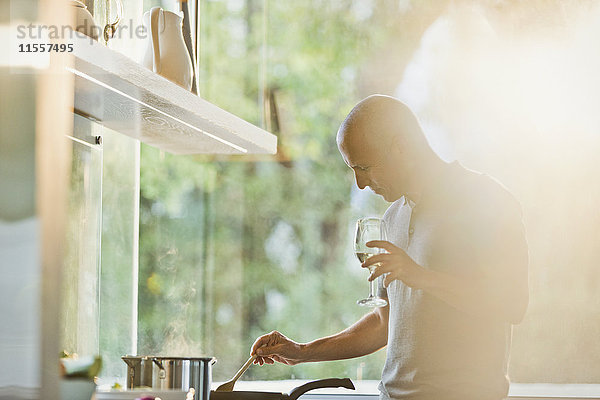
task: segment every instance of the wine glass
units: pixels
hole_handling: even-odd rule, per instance
[[[386,233],[385,224],[383,220],[379,218],[369,217],[358,219],[356,224],[355,247],[355,252],[358,259],[362,263],[372,256],[382,252],[380,249],[367,247],[365,243],[375,240],[386,240]],[[380,297],[375,294],[377,280],[372,280],[369,286],[369,296],[356,302],[358,305],[370,307],[382,307],[388,304],[386,300]],[[369,271],[372,273],[377,264],[369,266]]]

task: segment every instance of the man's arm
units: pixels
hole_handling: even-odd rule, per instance
[[[499,320],[517,325],[523,319],[528,303],[528,250],[525,229],[522,220],[520,205],[506,192],[490,187],[485,193],[478,196],[478,200],[465,215],[470,215],[470,220],[465,224],[453,226],[455,237],[445,237],[445,246],[453,246],[454,262],[468,263],[470,265],[455,265],[453,269],[448,264],[443,271],[430,264],[428,269],[419,265],[401,249],[388,242],[382,241],[373,241],[366,245],[370,247],[379,247],[387,250],[390,254],[379,254],[368,259],[363,266],[379,263],[369,280],[385,273],[384,287],[396,278],[412,288],[421,289],[429,294],[466,313],[488,319]],[[480,202],[484,202],[486,206],[481,206]]]
[[[378,264],[369,280],[375,279],[382,274],[387,274],[384,278],[385,288],[394,280],[401,280],[408,286],[417,289],[421,289],[464,312],[481,317],[496,319],[516,324],[522,320],[528,305],[527,251],[526,247],[511,256],[507,256],[502,260],[490,260],[486,266],[488,271],[493,271],[495,275],[490,275],[477,279],[444,273],[424,268],[416,263],[401,249],[386,241],[371,241],[366,246],[384,248],[389,253],[373,256],[363,263],[363,267],[367,267],[373,264]]]
[[[419,285],[423,290],[453,306],[470,314],[483,317],[490,317],[517,324],[523,319],[528,305],[528,292],[527,285],[519,281],[509,285],[503,282],[495,282],[485,279],[471,279],[453,276],[448,274],[427,270],[423,270],[423,276]]]
[[[389,306],[378,308],[367,314],[354,324],[339,333],[303,344],[294,342],[278,332],[272,332],[257,339],[252,347],[251,355],[259,355],[254,362],[260,364],[267,363],[272,365],[275,361],[290,365],[306,362],[328,361],[345,359],[363,356],[374,352],[387,345],[387,332],[389,316]]]

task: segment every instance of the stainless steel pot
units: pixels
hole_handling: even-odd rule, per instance
[[[209,398],[212,373],[212,365],[216,362],[216,358],[204,357],[197,358],[179,357],[153,356],[123,356],[122,359],[126,363],[128,368],[127,377],[127,388],[130,389],[141,387],[145,387],[162,390],[171,389],[176,389],[188,391],[190,388],[194,388],[194,400],[208,400]]]

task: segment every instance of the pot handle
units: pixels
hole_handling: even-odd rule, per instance
[[[135,369],[137,365],[141,363],[141,359],[137,357],[130,357],[124,356],[120,358],[127,364],[128,368],[128,380],[129,378],[128,384],[128,388],[134,388],[135,373]]]
[[[166,373],[165,368],[162,363],[160,359],[156,357],[153,357],[152,360],[159,368],[159,372],[158,375],[159,379],[165,379],[166,377]]]
[[[349,378],[331,378],[309,382],[294,389],[289,393],[288,398],[290,400],[295,400],[302,395],[307,392],[314,389],[324,388],[331,387],[343,387],[348,389],[355,390],[355,386]]]

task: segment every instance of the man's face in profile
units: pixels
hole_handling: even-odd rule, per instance
[[[389,138],[379,139],[377,135],[366,135],[359,132],[351,132],[344,135],[343,139],[339,145],[340,152],[346,164],[353,169],[357,186],[361,189],[368,187],[387,201],[392,202],[400,198],[407,187],[409,171],[406,158],[399,148],[397,141]]]

